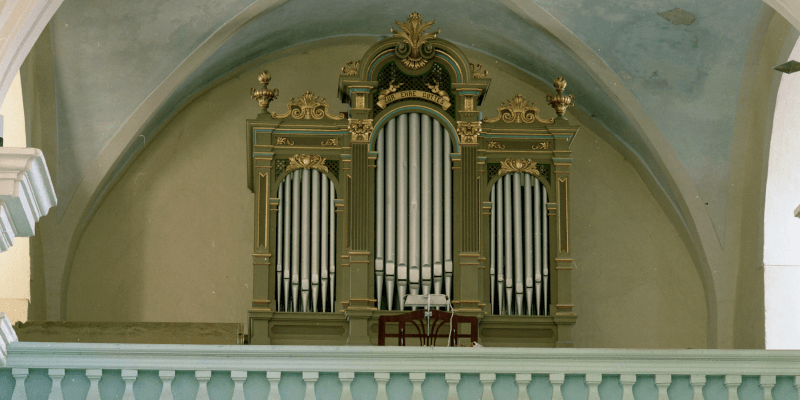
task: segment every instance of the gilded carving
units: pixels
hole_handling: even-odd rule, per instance
[[[497,117],[493,119],[489,119],[484,117],[483,121],[489,123],[494,123],[502,120],[507,123],[532,123],[536,121],[547,124],[554,123],[554,119],[545,120],[539,117],[539,111],[534,102],[530,104],[525,100],[523,96],[518,94],[511,100],[501,103],[500,107],[497,109],[498,113]]]
[[[263,88],[259,89],[251,88],[251,99],[257,99],[259,105],[265,112],[268,108],[271,101],[277,99],[279,91],[277,88],[273,89],[268,89],[267,87],[271,79],[271,76],[269,72],[265,70],[260,73],[258,78]]]
[[[318,120],[327,117],[334,120],[341,120],[345,117],[344,113],[340,113],[339,116],[333,116],[328,113],[329,106],[325,99],[319,100],[319,96],[315,96],[312,92],[307,91],[296,99],[293,97],[287,105],[287,112],[284,114],[271,113],[273,118],[285,118],[290,116],[296,119],[314,119]]]
[[[458,121],[456,132],[459,138],[459,142],[462,144],[476,144],[478,135],[482,132],[481,123],[480,121],[474,122],[468,122]]]
[[[369,141],[370,136],[373,130],[372,119],[349,119],[349,123],[348,128],[352,135],[351,140],[353,142],[362,142]]]
[[[360,63],[360,61],[350,61],[346,63],[346,64],[342,69],[342,73],[345,75],[355,75],[357,74],[357,70]]]
[[[496,141],[489,141],[487,145],[488,149],[505,149],[505,146]]]
[[[472,96],[466,96],[464,100],[465,100],[464,107],[464,111],[465,111],[469,112],[474,111],[474,97]]]
[[[438,96],[442,99],[441,105],[443,109],[447,110],[451,106],[449,94],[444,89],[440,89],[438,81],[433,84],[425,84],[430,89],[432,93]]]
[[[385,108],[388,103],[386,97],[396,92],[404,83],[400,83],[394,86],[394,78],[389,84],[387,88],[380,91],[376,105],[382,109]]]
[[[531,146],[531,149],[534,150],[549,150],[549,143],[547,142],[540,142],[535,145]]]
[[[314,169],[324,173],[329,172],[325,164],[326,159],[318,155],[308,155],[303,154],[299,155],[295,155],[289,158],[289,164],[284,171],[289,172],[299,169]]]
[[[390,28],[395,37],[403,39],[403,43],[397,45],[395,49],[395,53],[406,67],[412,70],[418,70],[425,66],[430,59],[434,57],[435,51],[434,46],[427,41],[435,38],[441,32],[438,28],[436,32],[424,32],[436,22],[423,22],[419,13],[413,11],[405,22],[394,21],[400,28],[399,32],[393,28]]]
[[[337,138],[331,138],[327,140],[322,142],[321,143],[322,146],[338,146],[339,144],[339,139]]]
[[[276,141],[276,145],[286,145],[290,146],[296,144],[288,138],[286,137],[277,137]]]
[[[563,115],[568,107],[574,106],[575,102],[575,97],[571,94],[567,96],[562,93],[565,90],[567,83],[565,79],[559,76],[554,80],[553,84],[558,94],[555,96],[547,95],[547,100],[549,103],[555,110],[559,118],[563,118]]]
[[[356,98],[356,103],[354,108],[359,109],[364,109],[366,108],[366,104],[365,93],[357,93]]]
[[[481,72],[483,68],[481,64],[477,64],[470,63],[470,64],[472,71],[472,77],[480,79],[480,78],[484,78],[488,75],[488,71],[484,70]]]
[[[510,158],[500,162],[501,166],[496,176],[502,176],[509,173],[528,173],[534,176],[539,176],[540,172],[537,167],[538,163],[531,160],[519,159],[510,159]]]

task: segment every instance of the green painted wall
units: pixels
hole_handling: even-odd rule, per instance
[[[263,65],[225,78],[180,110],[111,191],[91,221],[77,249],[69,283],[67,320],[110,321],[245,322],[251,296],[252,211],[253,195],[247,190],[244,121],[259,113],[255,101],[249,98],[249,88],[256,86],[257,71],[268,68],[281,95],[270,109],[281,112],[289,98],[310,90],[330,100],[332,114],[345,109],[336,99],[336,78],[345,61],[359,59],[372,39],[366,38],[354,45],[330,45],[300,46],[272,57]],[[571,242],[577,268],[573,272],[573,293],[579,318],[574,331],[577,347],[637,347],[670,348],[704,347],[706,342],[706,307],[699,276],[680,237],[632,166],[596,134],[582,127],[573,147],[575,158],[571,191]],[[467,54],[488,68],[493,83],[481,109],[493,117],[500,102],[520,93],[542,105],[545,97],[540,81],[533,84],[515,69],[477,53]],[[542,106],[545,118],[554,114],[548,106]]]

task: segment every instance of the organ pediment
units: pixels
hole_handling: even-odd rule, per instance
[[[471,62],[457,46],[439,37],[434,23],[413,12],[405,21],[396,21],[392,36],[373,45],[360,60],[346,63],[339,78],[339,98],[349,106],[347,113],[331,114],[326,100],[308,91],[281,102],[278,90],[269,88],[270,76],[265,70],[259,77],[261,88],[250,91],[263,112],[247,123],[248,153],[248,186],[255,192],[253,302],[250,310],[251,342],[261,344],[377,344],[377,317],[412,311],[404,303],[405,294],[446,293],[458,315],[479,317],[481,344],[509,346],[572,346],[570,330],[575,320],[571,298],[568,217],[568,191],[571,160],[570,146],[577,130],[563,115],[576,99],[563,93],[567,83],[561,76],[553,82],[557,93],[546,97],[558,117],[542,119],[535,102],[511,93],[492,116],[478,111],[491,82],[482,66]]]

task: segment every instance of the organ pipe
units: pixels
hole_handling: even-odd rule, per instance
[[[443,198],[443,144],[442,146],[443,138],[441,126],[437,121],[433,120],[433,197],[432,199],[433,205],[433,285],[435,294],[442,294],[443,270],[443,241],[444,237],[443,226],[444,221]]]
[[[396,273],[396,242],[395,237],[397,226],[396,201],[397,197],[396,172],[396,119],[391,119],[386,126],[386,143],[390,143],[386,148],[386,173],[385,177],[386,185],[386,214],[385,218],[386,228],[386,279],[387,301],[388,309],[393,309],[393,304]],[[382,158],[384,154],[380,154],[378,158]]]
[[[503,178],[500,178],[495,185],[498,205],[497,206],[496,230],[491,233],[496,236],[497,258],[497,267],[496,271],[497,283],[497,315],[503,315],[503,300],[505,275],[504,266],[505,259],[504,256],[505,249],[504,242],[504,208],[503,203],[504,195]]]
[[[375,272],[376,286],[377,309],[381,310],[382,293],[384,278],[384,237],[385,233],[384,222],[386,215],[384,212],[384,204],[385,158],[379,156],[376,162],[376,240]],[[384,144],[385,140],[384,134],[385,128],[382,128],[378,134],[377,143],[377,150],[379,154],[384,154],[385,148]]]
[[[542,249],[543,271],[543,281],[542,310],[542,315],[548,315],[548,304],[547,300],[549,295],[549,268],[546,267],[549,265],[548,244],[548,240],[549,236],[548,231],[549,228],[547,214],[547,194],[543,187],[541,195],[542,201],[541,200],[542,214]]]
[[[310,169],[303,169],[301,177],[302,195],[303,200],[302,204],[301,227],[301,236],[302,240],[301,249],[301,293],[302,309],[304,312],[308,311],[308,305],[310,284],[309,280],[310,270],[310,238],[311,234],[310,229],[310,204],[309,200],[311,195],[310,190]]]
[[[276,271],[276,309],[280,311],[281,301],[281,291],[283,276],[283,245],[282,241],[284,208],[285,204],[285,196],[284,191],[286,184],[285,182],[280,182],[278,189],[278,196],[281,200],[278,205],[277,224],[277,237],[278,243],[276,247],[277,258]]]
[[[320,184],[320,172],[314,169],[311,173],[311,193],[311,229],[310,233],[311,237],[311,297],[310,310],[316,313],[319,293],[320,271],[320,237],[322,233],[320,230],[320,200],[321,195]]]
[[[512,183],[510,174],[503,177],[504,193],[503,202],[504,200],[504,231],[505,237],[504,241],[505,245],[505,280],[506,312],[510,315],[512,314],[513,290],[513,277],[514,269],[513,259],[514,255],[513,250],[514,244],[513,240],[512,211]]]
[[[397,146],[398,150],[397,159],[397,230],[398,246],[397,269],[397,281],[399,300],[399,309],[404,309],[404,299],[408,284],[408,240],[408,192],[407,188],[408,180],[408,114],[402,114],[397,119]]]
[[[524,293],[523,274],[523,249],[522,224],[519,219],[522,215],[522,195],[521,174],[516,173],[512,175],[513,203],[514,214],[518,217],[516,223],[513,224],[514,240],[514,290],[516,297],[516,315],[522,315],[522,310]]]
[[[446,130],[442,129],[444,146],[443,157],[444,195],[444,270],[445,275],[444,279],[445,293],[449,298],[453,298],[451,293],[453,272],[452,231],[453,227],[452,220],[452,164],[450,156],[452,143],[451,145],[450,135]],[[438,120],[435,124],[439,125]]]
[[[433,245],[432,238],[433,234],[432,229],[432,174],[431,156],[432,138],[432,118],[426,115],[422,115],[421,125],[422,124],[420,161],[421,173],[420,179],[421,183],[420,203],[421,223],[421,285],[423,294],[429,294],[431,290],[432,276],[432,253]]]
[[[301,231],[300,220],[300,198],[301,194],[300,187],[301,170],[297,170],[293,172],[292,203],[292,268],[291,272],[292,296],[292,310],[298,312],[298,300],[300,281],[300,235]]]
[[[536,229],[534,234],[535,276],[536,304],[536,315],[540,315],[541,309],[542,273],[542,233],[541,224],[542,218],[541,195],[541,185],[538,180],[534,180],[534,222]]]
[[[420,208],[420,151],[420,114],[413,113],[409,115],[409,175],[408,179],[409,183],[409,243],[408,247],[409,253],[409,290],[410,294],[418,294],[420,285],[420,235],[421,231]]]
[[[530,174],[524,174],[524,182],[523,186],[524,198],[524,226],[525,232],[524,236],[525,274],[524,279],[526,306],[527,315],[535,315],[532,310],[535,303],[533,298],[534,262],[534,236],[533,232],[534,218],[533,212],[534,208],[532,192],[532,184]]]
[[[329,208],[329,185],[324,176],[320,183],[320,209],[321,207],[320,217],[320,292],[319,296],[321,300],[320,312],[327,312],[326,302],[327,304],[328,264],[329,251],[328,248],[329,243],[328,238],[328,227],[329,221],[328,214],[333,212]],[[316,300],[313,302],[316,304]]]

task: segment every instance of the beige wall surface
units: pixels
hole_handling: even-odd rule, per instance
[[[329,100],[332,115],[345,109],[335,96],[339,70],[347,61],[359,59],[373,39],[354,39],[357,45],[333,45],[330,41],[291,49],[224,79],[183,108],[132,165],[104,201],[78,246],[69,282],[67,316],[69,321],[232,322],[245,323],[252,291],[252,195],[246,186],[245,120],[257,116],[257,104],[249,98],[249,89],[256,86],[257,71],[267,68],[274,77],[270,86],[280,88],[280,97],[269,109],[282,112],[290,98],[309,90]],[[573,271],[573,295],[579,317],[574,332],[577,347],[632,347],[669,348],[704,347],[706,343],[706,306],[699,276],[680,237],[631,165],[599,136],[583,127],[573,145],[575,162],[570,186],[572,247],[577,269]],[[518,93],[542,105],[544,117],[554,116],[544,101],[546,86],[518,73],[514,68],[477,53],[467,54],[488,69],[492,87],[480,110],[493,117],[500,102]]]

